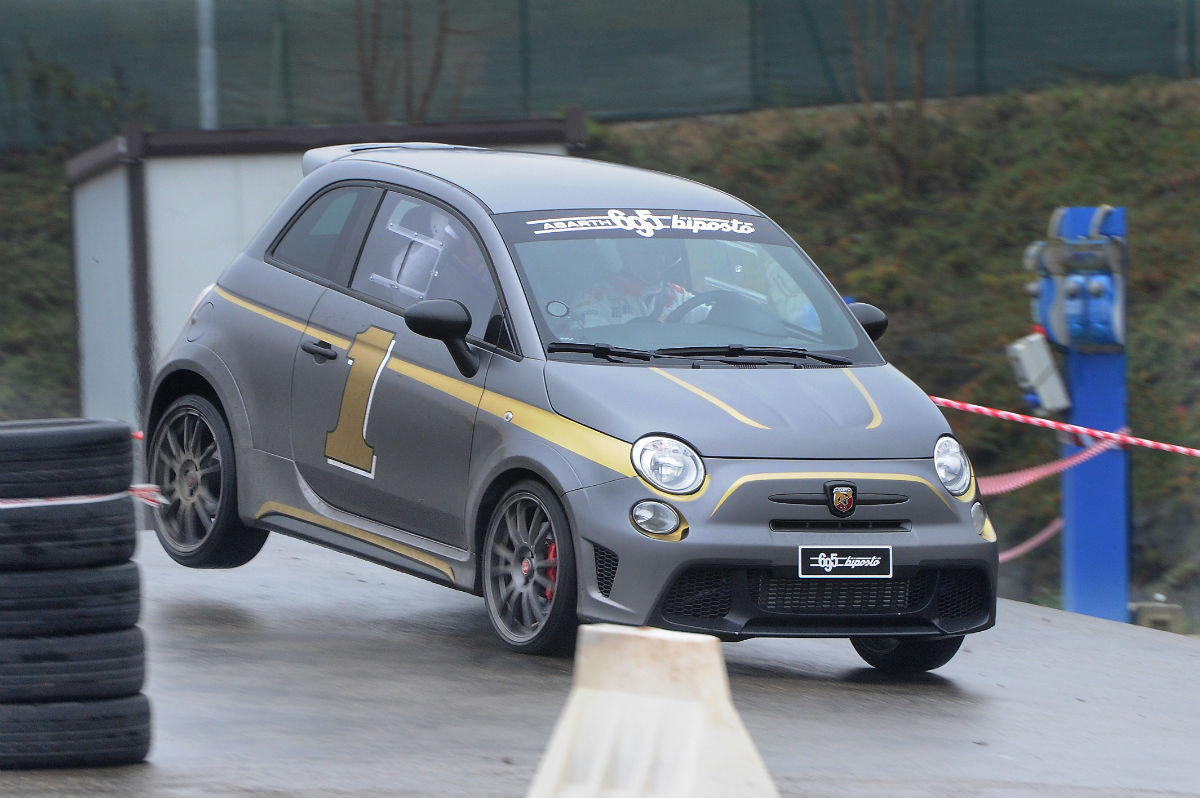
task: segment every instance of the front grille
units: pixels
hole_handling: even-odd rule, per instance
[[[943,572],[938,586],[937,605],[938,616],[944,620],[954,620],[970,617],[985,611],[988,607],[989,593],[986,576],[978,570],[948,569]]]
[[[908,532],[911,528],[911,522],[906,520],[798,520],[779,519],[770,521],[770,529],[774,532]]]
[[[987,573],[982,569],[933,567],[910,571],[906,575],[885,579],[862,578],[800,578],[794,570],[703,566],[686,570],[670,585],[659,609],[663,620],[686,627],[711,629],[716,633],[774,634],[783,629],[799,632],[836,629],[889,628],[926,629],[931,633],[954,633],[977,627],[990,618],[992,595]]]
[[[932,595],[934,579],[934,571],[921,571],[913,578],[873,579],[854,578],[838,579],[805,579],[775,576],[766,571],[751,571],[747,574],[752,602],[770,612],[798,614],[816,614],[915,610],[926,604]]]
[[[732,599],[731,582],[731,573],[730,569],[710,568],[695,568],[687,571],[673,583],[664,601],[663,612],[666,617],[715,619],[724,617],[730,611]]]
[[[602,546],[593,544],[594,550],[597,582],[600,593],[606,598],[610,596],[613,584],[619,563],[618,554]]]

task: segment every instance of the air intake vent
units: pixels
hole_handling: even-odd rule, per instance
[[[687,571],[677,579],[671,587],[664,602],[663,612],[666,617],[715,619],[723,617],[729,613],[732,604],[731,587],[731,573],[728,569],[710,568],[696,568]]]
[[[619,563],[619,558],[616,553],[602,546],[594,544],[596,574],[599,591],[606,598],[610,596],[613,584]]]
[[[748,575],[752,601],[762,608],[772,612],[802,614],[836,614],[860,612],[903,611],[915,610],[926,604],[932,595],[935,571],[922,571],[914,578],[878,579],[847,578],[843,579],[803,579],[777,576],[765,571],[751,571]]]
[[[989,593],[986,576],[978,570],[948,569],[942,572],[937,591],[937,615],[944,620],[955,620],[972,617],[988,610]]]

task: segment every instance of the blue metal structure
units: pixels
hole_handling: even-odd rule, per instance
[[[1125,289],[1128,268],[1125,209],[1104,206],[1059,208],[1051,217],[1047,242],[1037,242],[1026,252],[1026,265],[1040,275],[1033,314],[1051,342],[1067,352],[1071,424],[1112,431],[1126,427]],[[1122,622],[1128,620],[1130,510],[1128,454],[1116,449],[1063,473],[1063,514],[1062,585],[1064,609]],[[1080,451],[1081,446],[1068,444],[1063,447],[1064,457]]]

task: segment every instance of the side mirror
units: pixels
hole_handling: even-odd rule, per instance
[[[415,303],[405,311],[404,320],[409,329],[417,335],[441,341],[445,344],[456,366],[465,377],[473,377],[478,371],[480,363],[477,355],[467,346],[465,338],[471,327],[470,313],[460,301],[446,299],[430,299]]]
[[[852,314],[862,326],[872,341],[878,340],[888,328],[888,318],[882,310],[872,305],[855,301],[848,306]]]

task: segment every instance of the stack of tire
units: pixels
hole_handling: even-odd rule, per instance
[[[150,706],[142,690],[145,670],[144,638],[136,625],[140,611],[140,582],[136,564],[130,561],[136,543],[134,510],[129,490],[132,474],[131,429],[120,422],[83,419],[0,422],[0,769],[105,766],[143,761],[150,745]]]

